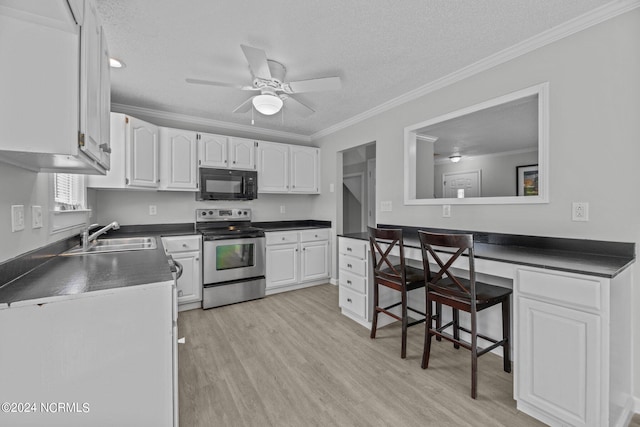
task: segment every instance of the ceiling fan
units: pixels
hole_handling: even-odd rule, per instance
[[[253,78],[251,86],[245,86],[213,81],[187,78],[186,83],[228,87],[250,91],[260,91],[259,95],[252,96],[233,110],[234,114],[248,112],[252,105],[260,113],[266,115],[273,115],[280,111],[286,101],[287,108],[304,117],[316,112],[315,111],[290,95],[300,93],[333,90],[338,90],[342,87],[340,77],[330,77],[290,82],[284,82],[286,70],[284,65],[276,61],[267,59],[266,54],[263,50],[245,45],[240,45],[248,62]]]

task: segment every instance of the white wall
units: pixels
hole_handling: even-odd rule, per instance
[[[50,207],[50,195],[52,190],[49,178],[50,174],[32,172],[0,162],[0,262],[2,262],[45,245],[78,233],[78,231],[73,231],[49,234],[50,218],[48,214]],[[25,229],[17,232],[11,232],[11,205],[24,205],[25,215]],[[32,229],[31,206],[37,205],[42,207],[44,224],[42,228]]]
[[[253,208],[253,221],[271,221],[309,219],[317,219],[313,207],[313,202],[317,195],[289,195],[259,194],[258,200],[235,202],[229,201],[207,202],[195,201],[195,193],[187,192],[138,191],[132,190],[96,190],[95,203],[98,212],[97,223],[106,224],[112,221],[117,221],[122,225],[133,225],[163,223],[179,223],[194,222],[196,208],[220,207],[244,207]],[[157,205],[157,215],[153,216],[149,215],[149,205]],[[280,206],[285,206],[285,214],[280,213]]]
[[[546,46],[321,138],[316,141],[322,148],[322,189],[339,180],[340,171],[336,169],[337,152],[374,140],[377,142],[377,183],[378,223],[490,231],[508,233],[632,242],[640,246],[640,182],[637,171],[640,158],[640,38],[640,9],[627,13]],[[550,83],[550,203],[534,205],[452,205],[452,218],[441,218],[441,206],[403,206],[403,131],[406,126],[546,81]],[[634,275],[634,307],[635,395],[640,395],[640,275]],[[334,194],[324,192],[315,202],[316,217],[339,221],[338,205]],[[574,200],[590,203],[590,222],[571,222],[571,204]],[[392,212],[380,212],[380,201],[392,201]]]

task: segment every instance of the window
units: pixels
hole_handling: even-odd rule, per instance
[[[84,209],[84,175],[68,174],[55,173],[54,176],[54,194],[55,210],[60,211]]]
[[[66,231],[75,231],[89,223],[89,218],[90,210],[86,209],[85,196],[84,175],[55,173],[50,175],[51,182],[50,203],[51,209],[50,222],[50,230],[51,234]]]

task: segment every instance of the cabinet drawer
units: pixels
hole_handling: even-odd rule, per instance
[[[166,252],[171,253],[181,252],[196,251],[200,251],[200,246],[201,236],[176,236],[174,237],[163,237],[162,242],[164,246]]]
[[[339,282],[340,286],[351,289],[363,294],[366,292],[366,278],[349,273],[347,271],[341,270],[339,273]]]
[[[366,260],[352,257],[350,256],[340,255],[339,260],[339,269],[355,274],[362,276],[366,276],[366,272],[367,264]]]
[[[516,288],[519,295],[526,295],[536,297],[543,300],[549,301],[558,302],[564,305],[581,309],[602,310],[602,284],[597,278],[590,278],[565,274],[544,272],[525,269],[519,269],[517,273],[517,281]]]
[[[339,242],[339,253],[350,255],[361,259],[365,259],[367,255],[367,249],[368,241],[364,241],[351,239],[347,239],[341,238]]]
[[[300,242],[321,241],[325,240],[329,240],[330,229],[315,229],[309,230],[300,231]]]
[[[339,301],[340,307],[344,308],[361,317],[366,319],[366,296],[353,291],[340,285],[339,294]]]
[[[298,231],[288,231],[286,232],[269,232],[265,233],[265,237],[266,245],[282,244],[289,243],[298,243]]]

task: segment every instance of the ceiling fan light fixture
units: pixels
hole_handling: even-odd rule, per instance
[[[272,115],[278,113],[281,109],[283,105],[283,102],[278,96],[269,94],[262,94],[254,97],[252,100],[253,105],[258,112],[264,115]]]
[[[449,157],[450,161],[454,163],[456,163],[460,161],[461,159],[461,155],[457,154],[454,155],[450,156]]]

